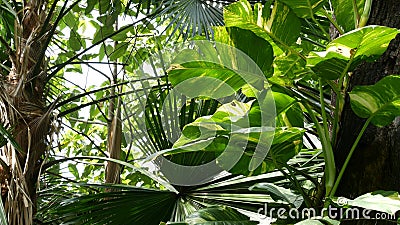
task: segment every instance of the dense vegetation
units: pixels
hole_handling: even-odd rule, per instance
[[[337,195],[339,185],[366,129],[370,126],[387,127],[400,113],[400,75],[389,75],[372,85],[357,86],[349,90],[349,83],[354,70],[364,62],[372,62],[381,56],[398,33],[399,29],[367,24],[373,0],[353,1],[349,0],[191,1],[53,0],[8,1],[0,0],[0,147],[0,178],[2,198],[0,222],[6,224],[258,224],[257,220],[272,217],[274,224],[337,224],[354,219],[341,215],[331,216],[328,209],[359,207],[393,215],[385,220],[396,223],[396,213],[400,208],[400,198],[397,190],[379,190],[349,199]],[[339,141],[341,115],[347,101],[357,116],[364,119],[344,161],[339,166],[333,149]],[[312,209],[322,214],[294,216],[288,214],[292,208],[299,212]]]

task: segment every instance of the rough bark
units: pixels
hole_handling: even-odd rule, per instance
[[[36,186],[43,157],[48,145],[46,137],[50,132],[50,117],[51,107],[46,107],[43,91],[46,72],[46,66],[42,51],[42,45],[47,37],[43,25],[46,15],[43,1],[39,0],[24,1],[25,8],[19,12],[15,25],[15,38],[14,42],[15,50],[9,49],[10,60],[12,64],[11,70],[4,80],[0,80],[0,122],[13,129],[13,135],[20,148],[20,150],[9,144],[0,149],[0,155],[9,167],[0,169],[1,186],[6,188],[1,192],[10,225],[32,225],[33,216],[36,210]]]
[[[370,125],[363,136],[355,152],[345,173],[337,192],[337,196],[343,196],[354,198],[365,193],[377,190],[387,190],[400,191],[400,118],[397,118],[393,123],[386,127],[380,128]],[[372,63],[364,63],[356,69],[351,77],[349,85],[349,92],[355,85],[368,85],[373,84],[387,75],[396,74],[400,74],[400,34],[396,39],[391,42],[388,49],[380,59]],[[337,144],[335,147],[335,156],[337,163],[337,168],[341,168],[354,141],[365,121],[354,114],[350,107],[348,95],[346,101],[340,124],[341,124]],[[396,0],[374,0],[371,15],[368,23],[396,28],[400,28],[400,1]],[[357,221],[350,221],[342,224],[396,224],[396,223],[385,221],[371,221],[359,220]]]

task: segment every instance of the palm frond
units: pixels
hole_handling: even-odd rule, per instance
[[[196,36],[197,35],[204,36],[209,39],[213,39],[213,32],[212,27],[216,26],[220,26],[224,24],[222,11],[223,7],[237,1],[233,0],[213,0],[213,1],[197,0],[143,0],[137,1],[129,0],[126,6],[126,14],[129,8],[134,8],[137,17],[141,13],[149,15],[153,13],[153,19],[158,18],[162,19],[158,22],[161,24],[165,24],[164,32],[168,33],[169,41],[176,33],[184,39]],[[267,2],[264,0],[256,1],[248,1],[253,4],[259,2]]]

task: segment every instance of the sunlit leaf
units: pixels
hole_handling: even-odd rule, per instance
[[[337,23],[343,28],[345,32],[348,32],[356,28],[356,22],[353,3],[356,3],[357,11],[357,12],[360,16],[363,12],[364,8],[365,0],[350,1],[348,0],[332,0],[332,5],[334,9],[334,12]]]
[[[273,50],[271,45],[263,38],[259,37],[249,30],[247,30],[235,27],[229,27],[227,28],[223,27],[218,28],[220,29],[216,29],[216,40],[224,43],[229,44],[237,48],[247,54],[259,67],[264,74],[268,77],[272,75],[273,71],[272,63],[273,61]]]
[[[368,26],[350,32],[339,37],[327,45],[326,51],[320,52],[311,52],[307,60],[307,65],[318,75],[326,79],[337,79],[345,72],[344,69],[352,70],[361,62],[365,60],[368,61],[372,61],[384,53],[392,39],[394,39],[399,32],[397,29],[380,26]]]
[[[241,0],[230,5],[224,9],[224,18],[227,27],[238,27],[242,29],[246,29],[251,31],[258,36],[266,40],[274,46],[274,55],[278,55],[283,52],[280,48],[287,50],[287,47],[295,43],[299,36],[301,27],[299,19],[292,11],[289,7],[284,4],[276,1],[272,9],[264,7],[260,4],[255,4],[254,8],[245,0]]]

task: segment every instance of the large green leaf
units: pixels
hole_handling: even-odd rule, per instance
[[[245,0],[241,0],[224,8],[224,19],[227,27],[237,27],[251,31],[258,36],[263,38],[272,44],[275,43],[273,46],[275,55],[279,55],[282,51],[280,48],[287,50],[289,46],[295,43],[299,36],[301,28],[300,22],[298,18],[289,7],[284,4],[279,2],[274,2],[272,10],[268,7],[264,7],[260,4],[255,4],[253,9],[251,5]]]
[[[381,26],[368,26],[349,32],[336,39],[327,45],[326,51],[320,52],[311,52],[308,57],[307,64],[318,75],[327,79],[338,79],[343,74],[345,69],[351,70],[363,60],[372,61],[385,52],[391,40],[395,38],[399,31],[398,29]]]
[[[276,201],[283,201],[297,208],[303,203],[303,199],[302,196],[289,189],[284,188],[276,185],[272,183],[259,183],[249,188],[250,191],[260,191],[258,190],[264,191],[270,194],[272,198]]]
[[[140,224],[159,225],[161,222],[169,220],[176,205],[176,201],[177,197],[175,193],[165,191],[153,190],[126,186],[122,186],[125,190],[113,192],[108,192],[96,194],[92,194],[66,200],[59,206],[46,213],[53,215],[57,215],[58,224],[119,224]]]
[[[272,63],[274,58],[273,57],[273,50],[271,44],[264,39],[256,35],[251,31],[235,27],[216,27],[215,30],[215,40],[221,42],[232,45],[247,54],[259,67],[264,74],[268,77],[272,75],[273,71]]]
[[[363,13],[364,9],[365,0],[359,0],[355,1],[347,0],[332,0],[332,5],[334,9],[334,12],[337,23],[343,28],[345,32],[348,32],[356,28],[355,13],[353,5],[353,2],[356,2],[357,12],[360,16]]]
[[[274,91],[273,94],[275,102],[276,108],[276,112],[277,116],[276,121],[276,126],[279,127],[304,127],[304,118],[302,110],[299,103],[298,104],[297,100],[283,93],[277,92]]]
[[[202,117],[184,127],[181,137],[174,143],[174,148],[166,151],[165,153],[174,154],[175,163],[184,163],[176,161],[176,154],[185,154],[192,153],[191,159],[193,156],[193,152],[203,151],[205,155],[208,152],[214,152],[214,157],[219,156],[228,146],[228,138],[230,141],[230,148],[234,142],[247,143],[246,149],[233,167],[229,171],[234,174],[255,175],[271,171],[280,167],[298,153],[302,147],[302,141],[304,130],[296,127],[286,128],[276,128],[274,139],[266,157],[257,168],[250,168],[251,162],[255,156],[255,149],[260,148],[269,148],[269,144],[263,141],[272,139],[272,136],[268,138],[268,135],[273,135],[273,131],[261,126],[260,109],[257,103],[243,103],[236,101],[223,105],[210,117]],[[285,124],[290,124],[302,126],[302,113],[294,99],[282,94],[278,95],[278,109],[280,114],[286,113],[296,117],[289,120],[287,118]],[[200,162],[205,160],[204,155],[201,160],[197,158]],[[222,163],[223,160],[219,162],[217,158],[217,163]],[[242,127],[242,129],[237,128]]]
[[[347,205],[351,206],[355,206],[367,209],[383,212],[394,215],[396,212],[400,210],[400,196],[398,192],[390,191],[376,191],[374,192],[365,194],[358,197],[353,200],[350,200],[345,198],[341,198],[341,202],[346,202]]]
[[[200,117],[193,122],[185,126],[180,137],[174,144],[173,149],[167,151],[168,154],[182,153],[186,155],[189,153],[203,151],[205,155],[207,152],[211,152],[214,158],[222,153],[227,148],[228,142],[228,138],[230,137],[236,141],[241,141],[246,142],[250,141],[257,143],[259,136],[263,129],[257,129],[261,124],[259,119],[253,119],[259,116],[259,111],[251,109],[253,102],[245,103],[233,101],[223,105],[211,116]],[[195,161],[204,162],[206,160],[203,155],[202,159],[197,157]],[[175,154],[172,159],[177,163],[181,164],[185,162],[178,162]],[[264,131],[264,135],[269,133],[273,134],[273,131]],[[193,158],[193,155],[188,158]],[[249,121],[254,121],[253,123]]]
[[[239,75],[234,71],[221,65],[209,62],[194,62],[184,63],[180,65],[175,65],[174,69],[168,72],[170,82],[175,86],[179,86],[177,85],[181,83],[185,84],[178,87],[180,92],[189,95],[186,93],[193,93],[193,87],[195,87],[203,93],[207,93],[208,96],[212,96],[216,98],[220,98],[228,96],[233,94],[244,85],[246,84],[245,80]],[[252,82],[256,82],[255,78]],[[196,95],[192,96],[196,98]],[[215,81],[219,80],[219,82]]]
[[[302,141],[304,130],[300,128],[277,128],[275,131],[274,139],[266,157],[262,162],[260,166],[252,170],[249,169],[250,162],[254,156],[254,149],[256,145],[260,143],[259,140],[260,133],[254,133],[250,135],[249,139],[249,143],[244,153],[240,159],[235,165],[235,166],[228,171],[234,174],[252,175],[252,176],[266,173],[282,167],[285,163],[295,156],[302,148]]]
[[[322,6],[327,1],[325,0],[278,0],[284,3],[290,7],[296,15],[302,18],[309,18],[313,16]]]
[[[296,225],[323,225],[325,224],[321,222],[318,220],[312,219],[308,219],[303,221],[302,221],[295,224]]]
[[[265,77],[260,69],[254,61],[246,54],[234,47],[219,43],[214,44],[209,42],[199,41],[195,43],[195,49],[184,49],[178,52],[171,63],[171,67],[168,73],[168,78],[174,87],[182,93],[191,98],[198,97],[200,92],[204,95],[211,96],[216,99],[231,95],[245,84],[249,84],[258,90],[264,90],[264,85]],[[265,58],[267,61],[272,59]],[[254,59],[257,56],[253,55]]]
[[[321,219],[317,220],[318,219],[307,219],[297,223],[294,225],[339,225],[340,223],[341,222],[332,219],[327,216]]]
[[[400,76],[396,75],[391,75],[393,76],[388,76],[382,79],[374,85],[366,86],[357,86],[349,93],[352,107],[353,111],[360,117],[364,118],[368,118],[372,117],[371,120],[372,123],[377,126],[385,126],[392,122],[395,117],[400,115]]]
[[[194,213],[188,216],[185,221],[187,223],[190,225],[255,225],[259,222],[251,221],[249,217],[244,215],[233,209],[228,207],[218,206],[214,206],[216,207],[212,207],[201,209]]]
[[[269,78],[270,83],[278,84],[282,86],[294,86],[295,83],[306,76],[313,73],[310,68],[306,67],[306,61],[297,54],[290,53],[288,54],[283,54],[275,57],[274,62],[274,73],[273,77]]]

